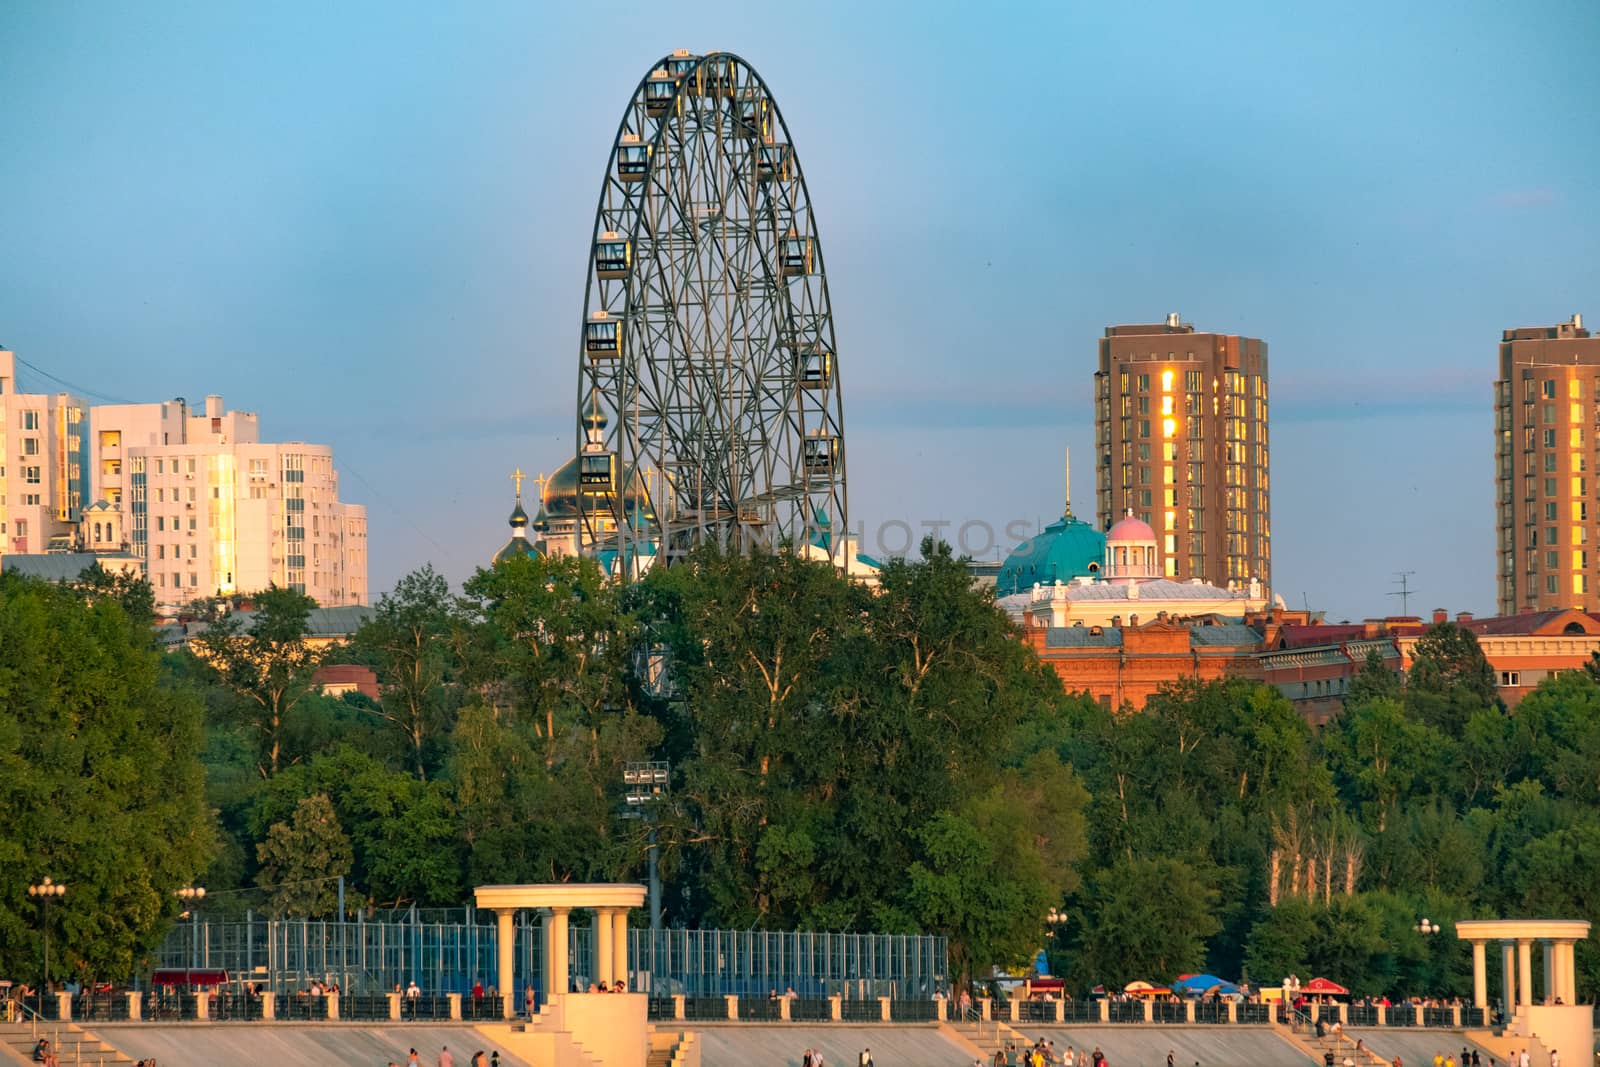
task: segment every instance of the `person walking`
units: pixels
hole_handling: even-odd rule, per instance
[[[447,1045],[443,1045],[438,1060],[438,1067],[454,1067],[454,1063],[453,1056],[450,1052]]]
[[[858,1058],[858,1067],[874,1067],[873,1060],[871,1055],[870,1048],[864,1048]],[[1557,1067],[1553,1062],[1551,1067]]]
[[[1550,1067],[1559,1067],[1559,1061],[1558,1050],[1552,1049],[1549,1056]]]

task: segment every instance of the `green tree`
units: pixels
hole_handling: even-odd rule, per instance
[[[1458,734],[1472,714],[1479,709],[1500,706],[1496,677],[1472,632],[1449,622],[1432,625],[1418,640],[1412,651],[1412,662],[1405,689],[1405,702],[1409,713],[1416,718],[1451,735]]]
[[[419,780],[427,777],[426,747],[447,729],[459,688],[454,684],[462,663],[463,613],[447,582],[429,566],[402,577],[393,591],[380,597],[373,617],[354,634],[350,650],[352,657],[372,663],[382,688],[381,704],[368,709],[404,736],[414,771]]]
[[[257,883],[269,892],[268,907],[274,914],[293,917],[325,916],[337,911],[337,878],[350,874],[353,850],[327,794],[321,793],[299,800],[289,821],[273,823],[257,850],[260,869]]]
[[[1082,922],[1081,951],[1075,966],[1085,985],[1089,977],[1117,989],[1132,980],[1171,981],[1181,973],[1200,971],[1205,963],[1207,939],[1222,929],[1216,915],[1219,893],[1191,864],[1176,859],[1125,857],[1093,874],[1082,913],[1074,918]]]
[[[254,734],[259,748],[258,770],[264,777],[278,774],[282,760],[285,724],[291,711],[306,694],[319,656],[307,641],[307,614],[317,603],[301,592],[274,586],[254,598],[256,609],[248,627],[237,613],[212,626],[191,642],[195,654],[216,681],[237,695],[240,721]]]
[[[58,587],[0,574],[0,812],[0,972],[33,979],[42,971],[42,912],[25,890],[45,875],[68,886],[66,896],[52,905],[52,977],[125,978],[157,942],[177,909],[173,891],[198,876],[215,845],[202,789],[200,709],[191,692],[161,686],[159,660],[146,619],[129,618],[122,596],[84,597],[80,590]]]

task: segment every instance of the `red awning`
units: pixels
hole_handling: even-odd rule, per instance
[[[1348,995],[1349,990],[1323,977],[1315,977],[1300,988],[1301,993],[1332,995]]]
[[[195,986],[208,987],[226,984],[229,980],[227,970],[195,968],[197,969],[162,969],[154,971],[151,977],[151,984],[158,986]]]

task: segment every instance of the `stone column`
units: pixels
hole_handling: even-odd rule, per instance
[[[612,917],[613,931],[612,942],[613,958],[612,967],[614,979],[622,981],[627,989],[634,987],[630,979],[629,960],[629,942],[628,909],[619,907],[613,910]]]
[[[1473,940],[1471,944],[1474,981],[1474,1006],[1481,1008],[1487,1008],[1486,947],[1482,940]]]
[[[1519,990],[1518,1005],[1525,1008],[1533,1005],[1533,992],[1531,954],[1531,941],[1520,937],[1517,941],[1518,986]]]
[[[1577,1001],[1575,993],[1575,975],[1574,942],[1570,940],[1563,940],[1555,943],[1556,995],[1560,997],[1564,1005],[1574,1005]]]
[[[1503,966],[1503,1008],[1507,1024],[1516,1012],[1516,965],[1515,944],[1509,940],[1501,942]]]
[[[497,946],[497,989],[503,993],[514,990],[515,942],[515,908],[501,908],[496,910]]]
[[[603,988],[609,989],[612,982],[613,970],[613,927],[611,919],[612,909],[597,907],[592,910],[594,935],[594,970],[595,980]]]
[[[568,907],[551,907],[544,918],[546,937],[546,1000],[563,995],[570,991],[570,982],[568,956]]]
[[[1544,992],[1543,1003],[1552,1005],[1557,995],[1557,971],[1555,959],[1555,945],[1549,941],[1542,941],[1544,973]]]

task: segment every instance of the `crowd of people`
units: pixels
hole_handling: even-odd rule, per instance
[[[1070,1045],[1058,1051],[1053,1040],[1042,1039],[1034,1042],[1031,1046],[1009,1043],[995,1052],[990,1067],[1109,1067],[1109,1061],[1098,1046],[1091,1050],[1076,1050]],[[1167,1067],[1173,1067],[1172,1054],[1168,1055]],[[976,1067],[983,1067],[980,1061],[976,1061]]]
[[[500,1054],[497,1049],[487,1054],[481,1049],[473,1054],[469,1062],[469,1067],[500,1067]],[[443,1045],[437,1059],[437,1067],[454,1067],[455,1060],[447,1045]],[[405,1062],[405,1067],[423,1067],[417,1048],[411,1047]],[[387,1067],[401,1067],[401,1065],[392,1060],[388,1062]]]

